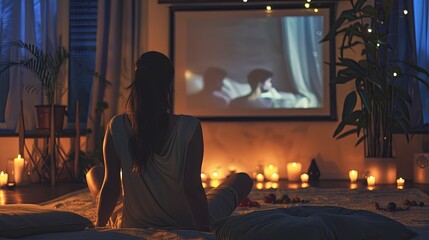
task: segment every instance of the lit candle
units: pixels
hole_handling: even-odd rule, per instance
[[[264,174],[267,178],[269,180],[275,181],[274,180],[270,178],[272,177],[273,173],[278,173],[278,167],[273,165],[274,164],[270,164],[264,168]]]
[[[301,173],[300,179],[301,177],[301,182],[304,183],[308,183],[309,177],[309,175],[305,173],[303,173],[302,175]]]
[[[256,184],[256,188],[259,190],[263,189],[264,185],[265,184],[259,182]]]
[[[350,170],[352,171],[349,171],[349,175],[350,181],[351,183],[355,183],[357,180],[358,175],[358,171],[354,170]]]
[[[0,187],[2,187],[6,185],[8,181],[8,174],[3,172],[4,171],[1,171],[0,176]]]
[[[301,163],[296,162],[292,162],[287,164],[287,168],[288,180],[291,181],[299,181],[301,172]]]
[[[260,182],[264,181],[264,175],[260,173],[258,175],[257,173],[256,179],[259,183]]]
[[[14,159],[14,178],[17,185],[19,185],[21,184],[23,180],[22,178],[24,167],[24,158],[21,158],[21,157],[20,153],[17,158]]]
[[[219,173],[217,171],[213,171],[212,174],[212,179],[218,179],[219,177]]]
[[[277,182],[279,179],[279,174],[277,173],[272,173],[271,177],[271,181]]]
[[[201,172],[200,177],[201,175],[201,179],[203,182],[207,181],[207,175],[205,173]]]
[[[367,179],[367,185],[372,187],[373,186],[375,185],[375,177],[373,176],[369,176]]]
[[[401,178],[400,178],[396,180],[397,184],[397,188],[399,189],[403,189],[405,181],[405,179]]]

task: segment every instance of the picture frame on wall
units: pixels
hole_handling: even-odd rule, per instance
[[[307,9],[301,4],[297,5],[289,4],[273,5],[268,9],[266,5],[196,6],[170,6],[171,57],[176,68],[174,84],[174,112],[178,114],[189,114],[204,120],[246,121],[251,120],[337,120],[335,84],[330,83],[335,74],[335,62],[335,41],[320,43],[320,41],[327,33],[334,19],[335,3],[318,3]]]

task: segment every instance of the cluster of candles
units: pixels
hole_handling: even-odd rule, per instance
[[[349,173],[349,177],[351,184],[355,184],[357,181],[358,175],[358,171],[356,170],[350,170]],[[373,189],[375,185],[376,181],[376,177],[371,175],[366,178],[367,184],[370,189]],[[405,181],[402,177],[396,180],[398,190],[399,189],[403,189],[404,187]]]
[[[263,173],[259,172],[254,175],[257,184],[262,187],[264,181],[268,181],[268,184],[271,184],[273,188],[276,188],[279,178],[278,167],[271,164],[263,168]],[[287,174],[289,182],[297,182],[301,181],[302,184],[307,184],[309,180],[309,175],[306,173],[302,173],[302,167],[301,163],[297,162],[291,162],[287,164]],[[357,188],[358,172],[357,170],[349,170],[349,177],[352,189]],[[369,176],[365,179],[370,190],[374,189],[375,184],[376,180],[375,176]],[[222,178],[218,171],[213,171],[210,178],[214,185]],[[400,178],[396,180],[398,190],[399,189],[404,189],[405,179]],[[206,174],[202,172],[201,175],[201,181],[206,182],[209,178]]]
[[[13,174],[14,182],[12,185],[16,184],[17,185],[23,184],[22,183],[23,179],[24,163],[25,162],[24,158],[22,158],[20,154],[16,157],[18,158],[14,158],[13,165]],[[0,174],[0,187],[3,187],[9,184],[10,184],[10,174],[7,173],[3,171],[1,171]]]

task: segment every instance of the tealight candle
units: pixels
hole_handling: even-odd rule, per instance
[[[279,179],[279,174],[277,173],[272,173],[271,177],[271,181],[277,182]]]
[[[287,164],[287,168],[288,180],[291,181],[299,181],[301,172],[301,163],[295,162],[291,162]]]
[[[1,187],[5,186],[8,182],[8,174],[3,172],[4,171],[1,171],[0,176],[0,187]]]
[[[396,180],[397,184],[397,186],[400,190],[401,189],[404,187],[405,179],[401,178],[400,178]]]
[[[375,184],[375,177],[373,176],[368,176],[367,181],[367,185],[370,186],[374,186]]]
[[[260,173],[256,175],[256,179],[259,183],[260,182],[264,181],[264,175]]]
[[[304,183],[308,183],[309,177],[309,175],[305,173],[303,173],[302,175],[301,173],[300,179],[301,177],[301,182]]]
[[[358,171],[354,170],[350,170],[349,173],[350,182],[353,183],[355,183],[357,180],[358,175]]]
[[[21,157],[20,153],[17,158],[14,159],[14,178],[17,185],[19,185],[21,184],[23,180],[22,178],[24,167],[24,158],[21,158]]]

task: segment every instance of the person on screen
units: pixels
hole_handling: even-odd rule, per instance
[[[218,187],[211,190],[206,194],[201,182],[201,169],[203,157],[203,140],[201,124],[197,118],[187,115],[176,115],[172,113],[172,89],[174,68],[170,60],[163,54],[154,51],[143,53],[137,61],[133,81],[129,87],[131,91],[127,103],[128,111],[124,114],[115,116],[110,120],[106,129],[103,148],[104,162],[104,167],[98,166],[91,169],[86,176],[89,190],[98,203],[97,210],[96,227],[104,227],[111,217],[113,212],[121,215],[121,222],[116,222],[114,226],[128,228],[155,228],[194,229],[204,231],[210,231],[209,224],[218,219],[229,216],[235,208],[249,193],[254,183],[247,173],[237,173],[230,176]],[[123,191],[123,204],[116,206],[121,190],[121,175]]]
[[[225,108],[228,106],[230,99],[224,94],[222,94],[223,82],[227,74],[225,70],[215,67],[210,67],[204,72],[203,77],[203,89],[197,93],[188,97],[188,103],[190,107],[201,108]]]
[[[249,94],[231,100],[229,107],[234,108],[270,108],[274,107],[274,101],[281,98],[281,95],[272,86],[272,79],[273,75],[272,72],[265,69],[253,69],[248,75],[248,84],[250,85],[251,91]]]

